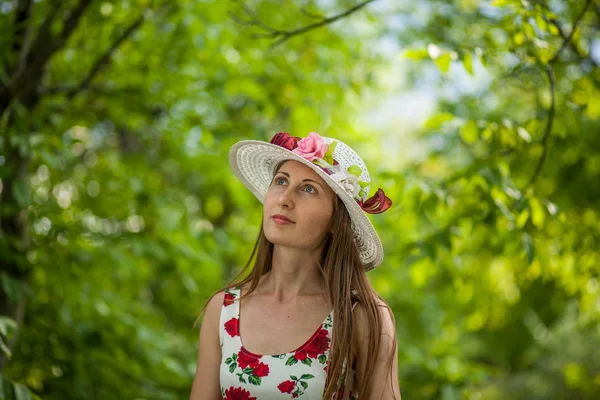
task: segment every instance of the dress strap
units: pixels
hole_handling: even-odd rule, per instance
[[[221,309],[219,334],[221,347],[228,341],[235,339],[239,339],[239,326],[240,304],[239,298],[241,291],[239,288],[229,288],[224,290],[223,305]]]

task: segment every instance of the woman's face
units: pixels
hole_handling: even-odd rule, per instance
[[[335,193],[314,170],[299,162],[290,160],[283,163],[275,175],[264,200],[264,216],[263,225],[266,238],[272,243],[290,247],[314,250],[321,244],[327,232],[329,224],[334,212]],[[284,222],[275,216],[282,215],[288,218],[292,222]]]

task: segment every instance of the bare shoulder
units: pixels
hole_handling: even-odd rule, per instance
[[[395,337],[396,331],[394,315],[390,306],[381,298],[376,298],[375,301],[376,307],[381,320],[381,330],[382,336],[386,336]],[[370,324],[364,302],[359,300],[356,305],[353,311],[357,332],[360,334],[357,336],[362,337],[368,334],[368,324]]]
[[[224,302],[225,291],[220,291],[215,294],[207,303],[204,316],[205,321],[208,317],[210,321],[217,315],[217,322]]]

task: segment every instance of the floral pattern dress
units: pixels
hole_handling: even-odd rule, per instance
[[[240,289],[226,289],[220,319],[220,340],[222,355],[220,370],[220,385],[223,398],[229,400],[298,399],[322,399],[327,375],[327,366],[332,334],[333,310],[325,319],[310,338],[302,345],[292,352],[275,355],[261,355],[252,353],[243,347],[239,333],[240,306],[239,301]],[[349,398],[342,395],[336,398]]]

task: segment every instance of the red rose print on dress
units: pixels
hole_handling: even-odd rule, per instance
[[[297,362],[301,362],[306,365],[311,366],[312,364],[312,359],[317,359],[322,364],[324,364],[326,360],[326,353],[330,346],[329,332],[325,329],[321,328],[307,345],[298,350],[286,360],[286,365],[288,366],[296,364]]]
[[[307,357],[307,355],[306,350],[305,352],[303,348],[302,350],[296,351],[295,356],[294,356],[297,361],[304,361]]]
[[[249,392],[246,390],[242,388],[237,387],[239,388],[230,387],[229,389],[225,390],[225,393],[224,400],[256,400],[256,397],[251,397]]]
[[[314,378],[314,375],[310,374],[304,374],[299,378],[293,375],[290,376],[290,380],[285,381],[281,383],[277,386],[281,393],[290,393],[292,398],[296,398],[304,394],[304,390],[306,390],[309,386],[306,380]]]
[[[246,353],[243,349],[239,353],[235,353],[230,357],[225,360],[225,364],[229,366],[229,372],[233,374],[238,365],[242,372],[236,373],[241,383],[248,383],[259,386],[261,385],[262,378],[268,375],[270,371],[268,365],[259,361],[262,357],[256,357]]]
[[[279,390],[283,393],[291,393],[294,389],[296,385],[294,381],[289,380],[281,383],[277,386]]]
[[[260,377],[264,377],[268,375],[269,373],[269,366],[263,363],[259,363],[254,369],[253,367],[253,375],[260,378]]]
[[[321,329],[317,335],[305,349],[308,356],[312,358],[316,358],[320,355],[324,355],[329,348],[330,341],[328,331],[325,329]]]
[[[227,291],[225,293],[224,299],[224,303],[223,303],[225,307],[229,306],[229,305],[233,304],[234,301],[236,296],[232,293]]]
[[[232,318],[224,324],[224,327],[228,334],[232,337],[234,337],[239,335],[239,319],[237,318]]]
[[[244,369],[248,367],[253,368],[257,366],[259,362],[259,358],[254,357],[250,355],[243,351],[241,351],[238,355],[238,363],[240,367],[240,368]]]

